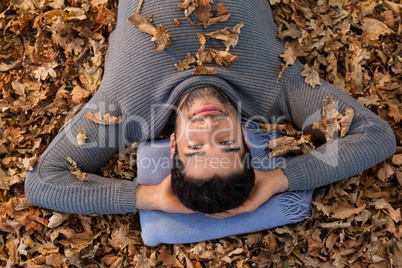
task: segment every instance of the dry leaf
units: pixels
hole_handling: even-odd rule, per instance
[[[231,54],[227,51],[218,50],[212,49],[210,48],[209,50],[216,63],[219,65],[225,65],[230,66],[232,62],[238,59],[238,57]]]
[[[369,18],[365,17],[367,18],[363,18],[362,23],[363,21],[363,30],[367,33],[367,37],[371,40],[378,40],[380,35],[387,35],[395,32],[390,29],[389,29],[387,25],[380,21],[375,19]]]
[[[302,154],[306,153],[310,150],[315,148],[311,141],[311,136],[309,135],[304,135],[297,139],[293,137],[285,136],[284,136],[278,139],[270,140],[268,143],[268,148],[272,149],[271,153],[270,154],[270,158],[285,155],[289,153],[295,153]]]
[[[306,77],[305,79],[305,83],[309,85],[314,88],[315,88],[316,85],[322,85],[320,81],[320,79],[319,75],[316,71],[306,64],[305,63],[303,71],[301,73],[302,76]]]
[[[79,129],[77,136],[76,135],[77,141],[79,146],[84,145],[87,138],[87,137],[85,129],[81,128],[82,129]]]
[[[180,27],[180,23],[175,17],[174,22],[176,26],[176,27]]]
[[[186,57],[183,61],[179,61],[179,63],[175,64],[176,69],[180,71],[184,71],[183,70],[192,68],[193,67],[189,65],[196,62],[196,59],[189,54],[191,53],[187,53]]]
[[[156,28],[146,19],[141,15],[139,14],[139,10],[142,4],[142,1],[140,1],[137,11],[131,16],[127,19],[133,27],[137,28],[141,31],[152,35],[151,41],[153,41],[156,48],[152,51],[156,52],[161,51],[165,49],[170,46],[171,42],[170,38],[171,36],[167,31],[167,30],[164,26],[160,25]]]
[[[77,177],[77,179],[82,180],[80,181],[88,180],[89,178],[86,174],[86,173],[81,171],[78,167],[76,162],[70,157],[67,157],[67,160],[70,162],[71,166],[69,166],[69,169],[71,173]]]
[[[222,40],[226,47],[226,50],[229,50],[230,47],[235,47],[239,41],[239,39],[240,29],[244,26],[243,22],[241,22],[231,28],[227,27],[223,29],[214,32],[208,33],[204,35],[206,38],[211,38],[215,39]]]
[[[186,17],[189,17],[194,11],[198,6],[198,4],[199,0],[183,0],[184,2],[178,5],[180,8],[185,10],[184,12]]]
[[[354,110],[351,108],[347,108],[345,111],[345,115],[340,114],[335,108],[335,103],[333,97],[334,96],[330,96],[325,98],[323,105],[322,114],[322,119],[313,123],[313,129],[318,129],[325,134],[325,138],[329,143],[333,142],[336,133],[341,130],[340,137],[344,137],[348,131],[354,116]]]
[[[217,73],[217,72],[214,68],[210,67],[205,67],[204,65],[200,65],[196,67],[193,73],[197,75],[216,75]]]
[[[230,15],[225,7],[223,3],[214,6],[214,8],[217,12],[216,16],[211,13],[211,9],[210,0],[183,0],[184,2],[179,4],[180,8],[184,9],[185,16],[188,20],[193,26],[197,26],[201,24],[206,28],[217,23],[222,22],[226,22]],[[193,13],[200,22],[200,23],[191,20],[189,17]]]
[[[395,154],[392,158],[392,162],[393,164],[398,166],[402,166],[402,154]]]
[[[341,205],[336,209],[332,211],[332,218],[339,219],[345,219],[355,214],[358,214],[363,211],[366,206],[366,204],[363,205],[357,208],[353,207],[348,203],[343,203],[345,204]]]
[[[118,118],[114,116],[112,116],[108,113],[106,114],[102,117],[101,113],[99,112],[98,112],[94,114],[91,112],[89,112],[84,115],[88,118],[88,119],[98,124],[107,125],[109,125],[120,124],[122,120],[121,118]]]
[[[167,31],[167,30],[164,26],[160,25],[158,25],[154,37],[150,40],[153,41],[154,41],[154,45],[157,47],[152,51],[154,52],[161,51],[165,49],[170,46],[171,42],[170,38],[171,36]]]

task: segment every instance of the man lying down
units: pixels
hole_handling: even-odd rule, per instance
[[[176,1],[146,0],[141,10],[142,14],[153,14],[154,20],[167,28],[172,37],[172,43],[167,49],[154,53],[149,36],[132,27],[127,20],[137,10],[138,0],[120,0],[119,4],[117,26],[110,38],[103,80],[98,90],[91,100],[55,138],[26,178],[26,197],[32,204],[50,209],[79,214],[111,214],[143,211],[161,211],[183,216],[209,217],[214,223],[220,220],[241,224],[237,218],[246,219],[262,206],[275,198],[276,194],[310,190],[354,175],[390,157],[395,151],[395,138],[388,124],[340,89],[324,81],[313,89],[305,83],[301,73],[303,66],[299,63],[285,69],[281,77],[277,82],[281,64],[280,54],[284,51],[283,43],[276,38],[277,28],[273,21],[270,6],[267,0],[243,1],[223,1],[230,14],[228,21],[205,28],[184,23],[177,27],[172,19],[183,17],[183,12]],[[355,115],[347,135],[331,144],[326,143],[306,154],[291,159],[281,166],[268,171],[262,171],[252,167],[246,130],[241,125],[240,116],[266,123],[290,123],[303,131],[311,133],[315,139],[325,141],[324,134],[312,128],[313,122],[320,120],[323,99],[331,95],[342,115],[346,108],[353,108]],[[173,164],[170,176],[165,176],[161,183],[154,185],[140,184],[139,180],[127,181],[104,178],[96,173],[112,156],[134,142],[157,138],[170,121],[171,116],[175,116],[175,129],[170,138],[170,154]],[[238,45],[230,51],[239,58],[230,66],[213,65],[217,75],[194,75],[192,69],[178,72],[173,66],[185,57],[188,51],[197,51],[199,47],[197,33],[204,34],[240,23],[244,23]],[[84,116],[88,112],[106,114],[123,119],[119,125],[98,125]],[[79,181],[69,170],[68,156],[90,177],[87,181]],[[75,137],[83,127],[88,137],[86,145],[78,146]],[[226,225],[216,228],[217,235],[229,235],[223,230]],[[265,220],[277,217],[273,212],[263,215]],[[243,226],[236,233],[254,231]]]

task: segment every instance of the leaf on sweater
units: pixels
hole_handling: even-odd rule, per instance
[[[77,141],[79,146],[84,145],[87,138],[86,132],[84,128],[80,128],[82,129],[79,129],[77,136],[76,135]]]
[[[175,17],[174,22],[176,26],[176,27],[180,27],[180,23]]]
[[[137,28],[141,31],[152,35],[151,41],[153,41],[156,48],[152,51],[155,52],[161,51],[163,50],[170,46],[171,42],[170,38],[171,36],[167,31],[167,30],[164,26],[160,25],[156,28],[147,20],[140,14],[139,15],[139,11],[141,7],[143,1],[140,1],[137,9],[134,13],[134,14],[129,17],[128,20],[130,24]]]
[[[175,66],[177,70],[182,71],[186,69],[189,69],[193,67],[189,65],[196,62],[196,59],[193,57],[192,57],[190,53],[187,53],[186,57],[183,61],[179,61],[179,63],[176,63]]]
[[[318,72],[317,72],[309,66],[306,64],[305,66],[304,64],[304,69],[301,73],[302,76],[306,77],[305,79],[305,83],[309,85],[314,88],[315,88],[316,85],[322,85],[320,81],[320,78]]]
[[[206,28],[212,25],[222,22],[226,22],[230,16],[227,9],[225,8],[223,3],[218,4],[213,7],[216,11],[216,15],[211,13],[211,6],[212,0],[183,0],[183,3],[180,3],[179,6],[182,10],[183,8],[185,16],[191,25],[195,26],[202,25]],[[195,16],[200,22],[194,21],[190,19],[190,14],[194,14]]]
[[[268,143],[268,148],[272,149],[271,153],[270,154],[270,158],[285,155],[289,153],[303,154],[306,153],[315,148],[311,141],[311,135],[303,135],[298,139],[294,137],[284,136],[278,139],[270,140]]]
[[[204,65],[200,65],[196,67],[193,73],[197,75],[216,75],[217,73],[217,72],[214,68],[205,66]]]
[[[217,64],[223,66],[221,65],[225,65],[230,66],[232,62],[238,59],[238,57],[231,54],[227,51],[218,50],[212,49],[210,48],[209,50],[211,55]]]
[[[229,27],[225,27],[225,28],[214,32],[208,33],[204,35],[206,38],[211,38],[215,39],[222,40],[225,46],[226,46],[226,50],[229,50],[230,47],[235,47],[239,41],[239,35],[241,31],[239,30],[244,26],[243,22],[241,22],[236,25],[230,28]]]
[[[98,112],[94,114],[91,112],[89,112],[84,115],[88,118],[88,119],[98,124],[107,125],[109,125],[120,124],[122,120],[121,118],[118,118],[114,116],[112,116],[108,113],[106,114],[102,117],[101,113],[99,112]]]
[[[88,180],[89,178],[86,174],[86,173],[81,171],[78,167],[76,162],[70,157],[67,157],[67,159],[71,165],[71,166],[68,167],[71,173],[77,177],[77,179],[82,180],[80,181]]]
[[[353,108],[347,108],[345,111],[345,115],[343,115],[335,109],[335,104],[333,97],[334,96],[330,96],[325,98],[323,105],[322,114],[322,119],[313,123],[313,129],[318,129],[325,134],[325,138],[329,143],[333,142],[335,135],[341,130],[340,137],[344,137],[349,129],[354,116],[354,112]]]

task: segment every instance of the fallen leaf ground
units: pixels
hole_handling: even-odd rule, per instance
[[[294,0],[271,0],[275,20],[279,26],[279,36],[287,41],[283,57],[285,64],[292,64],[297,57],[311,68],[306,73],[306,79],[314,84],[315,73],[341,88],[388,122],[394,130],[399,147],[393,157],[356,176],[316,190],[313,202],[314,218],[307,218],[303,224],[284,226],[256,233],[185,245],[163,245],[151,248],[144,246],[141,240],[137,214],[101,216],[83,216],[66,214],[30,206],[25,199],[23,183],[27,173],[61,128],[96,91],[102,77],[104,56],[108,46],[108,36],[115,26],[117,5],[117,0],[42,0],[1,0],[0,5],[0,176],[0,267],[144,267],[157,266],[188,267],[402,267],[402,228],[401,223],[402,185],[402,61],[401,24],[402,4],[398,1]],[[135,170],[114,158],[101,171],[104,176],[125,179],[135,177]],[[128,156],[134,149],[127,149]]]

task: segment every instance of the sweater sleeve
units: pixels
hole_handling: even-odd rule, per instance
[[[393,155],[396,149],[395,137],[391,128],[384,120],[360,104],[352,97],[340,89],[321,79],[322,86],[311,87],[304,82],[304,77],[297,75],[285,84],[282,103],[284,111],[289,117],[291,122],[306,133],[311,133],[314,138],[325,141],[324,135],[321,131],[312,129],[313,122],[321,120],[324,99],[328,96],[333,96],[338,111],[343,115],[347,107],[353,108],[355,113],[352,123],[348,132],[344,137],[335,139],[332,143],[326,143],[308,153],[290,160],[283,169],[289,180],[290,190],[304,190],[316,188],[352,176],[369,168]]]
[[[102,116],[108,113],[113,116],[118,117],[122,116],[119,106],[116,102],[98,92],[73,119],[73,120],[62,129],[42,155],[32,171],[28,173],[25,182],[26,196],[29,202],[37,206],[70,213],[83,214],[106,214],[123,213],[136,211],[135,206],[135,199],[136,181],[123,180],[106,178],[95,174],[121,147],[124,153],[124,146],[118,146],[124,143],[123,138],[124,122],[113,125],[106,125],[96,124],[84,115],[89,112],[95,113],[100,112]],[[88,180],[80,180],[69,171],[70,164],[66,157],[73,159],[81,170],[87,174]],[[80,129],[84,129],[88,138],[84,145],[78,146],[76,137]]]

